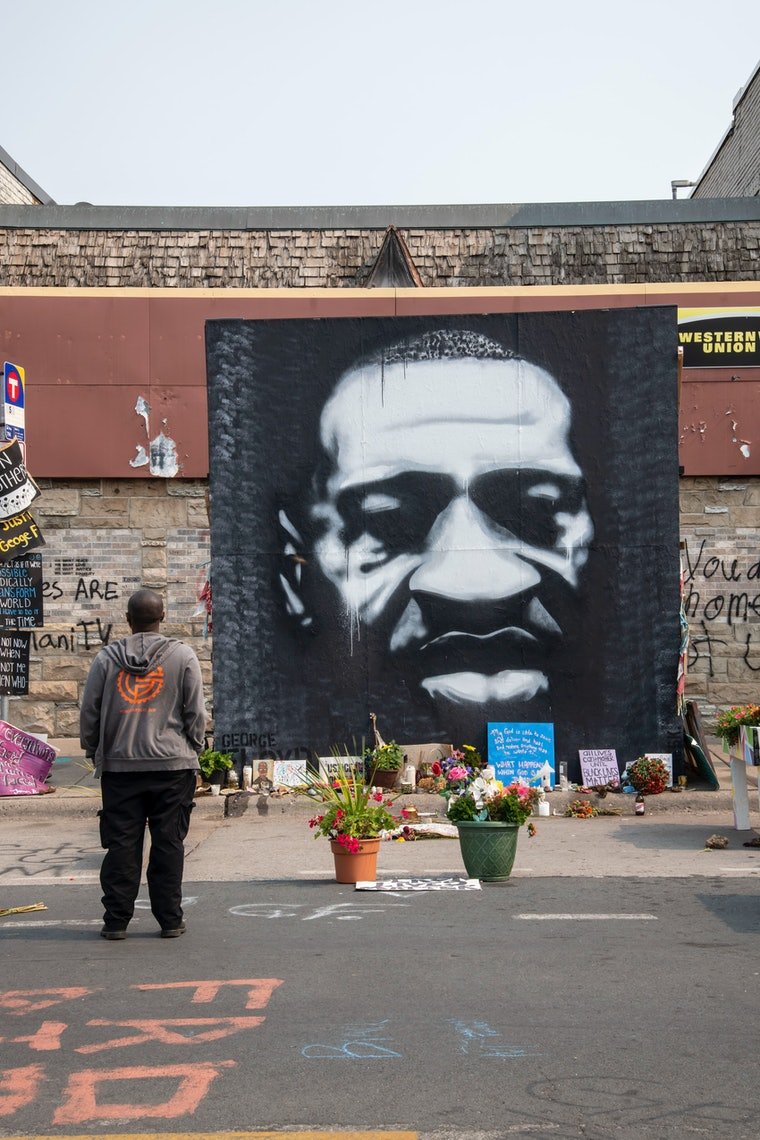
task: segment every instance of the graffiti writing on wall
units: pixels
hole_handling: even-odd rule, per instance
[[[760,558],[718,555],[711,552],[704,538],[698,545],[684,544],[684,612],[692,627],[689,652],[689,667],[693,668],[698,662],[703,662],[709,677],[714,677],[714,658],[722,646],[738,645],[740,658],[750,672],[760,672],[760,629],[738,630],[734,627],[760,618]]]

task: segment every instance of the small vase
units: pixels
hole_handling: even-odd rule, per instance
[[[510,877],[516,852],[519,828],[519,824],[485,821],[462,821],[456,823],[462,856],[468,876],[487,882],[498,882],[505,881]]]
[[[350,885],[360,881],[374,881],[376,877],[376,868],[380,842],[380,838],[368,838],[360,840],[360,850],[356,853],[350,853],[336,840],[329,840],[334,859],[336,882]]]

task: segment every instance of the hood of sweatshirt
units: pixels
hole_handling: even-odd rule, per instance
[[[103,651],[119,668],[136,675],[146,674],[164,662],[182,643],[176,639],[164,637],[160,634],[147,632],[133,634],[124,639],[109,644]]]

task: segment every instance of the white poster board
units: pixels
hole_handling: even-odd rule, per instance
[[[620,780],[616,751],[612,749],[581,749],[579,753],[583,784],[588,787],[610,784],[619,786]]]

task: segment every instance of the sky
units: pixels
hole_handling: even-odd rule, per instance
[[[0,0],[0,33],[4,47],[0,145],[55,202],[113,205],[273,206],[498,203],[670,199],[672,179],[697,179],[731,122],[733,100],[760,60],[760,3],[756,0],[529,0],[135,0]]]

